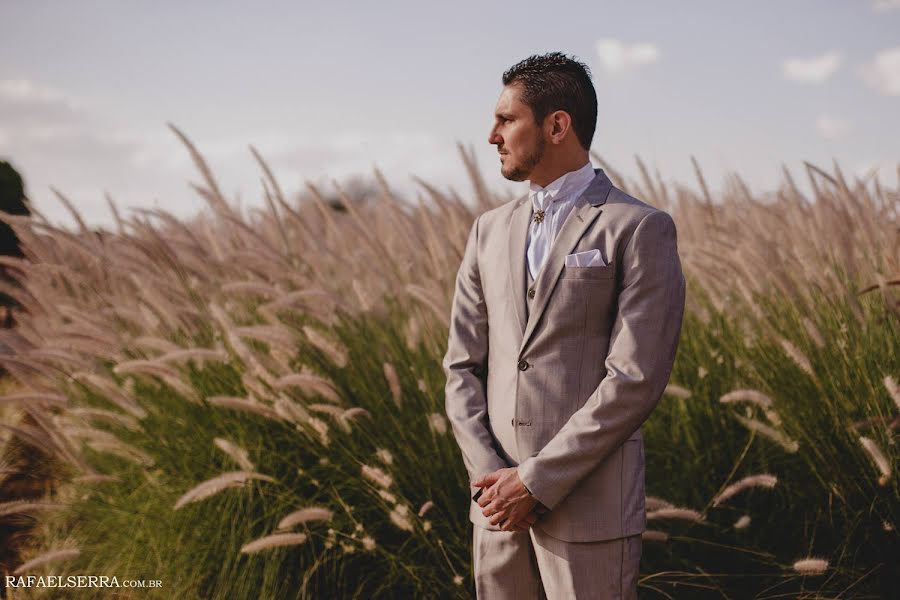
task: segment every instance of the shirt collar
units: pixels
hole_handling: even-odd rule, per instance
[[[545,187],[539,185],[532,182],[529,183],[530,191],[533,198],[535,192],[546,190],[549,194],[551,201],[563,199],[571,190],[588,183],[594,178],[595,174],[592,164],[590,160],[578,169],[571,171],[565,173]]]

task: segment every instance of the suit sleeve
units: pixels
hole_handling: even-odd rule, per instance
[[[521,462],[518,467],[519,477],[536,498],[551,510],[574,489],[577,484],[629,438],[648,417],[658,402],[670,377],[680,336],[685,300],[685,281],[678,255],[675,224],[668,213],[656,210],[646,215],[638,224],[624,250],[622,260],[623,286],[618,297],[618,309],[611,333],[609,350],[605,363],[607,374],[585,402],[538,454]]]
[[[488,428],[487,402],[485,384],[482,378],[487,372],[488,342],[488,318],[477,258],[479,216],[475,221],[469,234],[462,261],[457,274],[450,318],[448,345],[442,364],[446,376],[445,397],[445,409],[455,437],[463,455],[464,462],[471,480],[509,465],[496,452],[492,435]]]

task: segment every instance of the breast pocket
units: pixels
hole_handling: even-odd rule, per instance
[[[561,277],[563,279],[611,279],[615,277],[615,264],[609,264],[602,266],[580,267],[564,267]]]

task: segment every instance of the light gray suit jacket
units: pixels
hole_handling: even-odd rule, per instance
[[[442,363],[446,375],[445,408],[471,480],[503,467],[517,466],[522,482],[549,510],[534,526],[563,541],[598,541],[632,535],[645,530],[644,446],[640,428],[659,400],[670,376],[680,335],[685,299],[685,282],[677,250],[676,229],[671,216],[615,188],[602,169],[595,169],[595,176],[563,224],[535,280],[531,297],[527,296],[526,238],[533,210],[528,195],[482,213],[473,223],[456,279],[447,351]],[[599,248],[606,266],[565,267],[565,255]],[[469,516],[474,525],[495,530],[476,502],[471,501]]]

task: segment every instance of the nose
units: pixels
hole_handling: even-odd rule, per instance
[[[502,139],[496,131],[496,125],[491,128],[488,138],[488,143],[498,145],[502,143]]]

